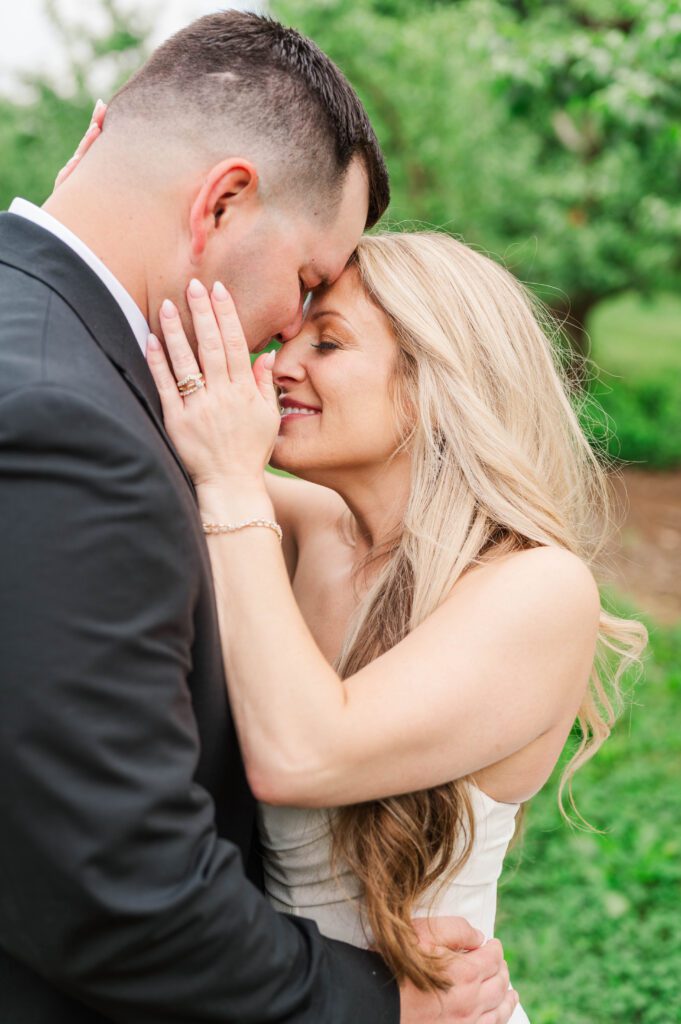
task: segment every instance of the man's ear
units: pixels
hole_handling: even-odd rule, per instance
[[[211,168],[191,206],[189,223],[190,229],[192,261],[200,259],[211,235],[220,225],[232,205],[237,204],[254,197],[257,192],[259,179],[257,170],[251,162],[241,158],[229,158]]]

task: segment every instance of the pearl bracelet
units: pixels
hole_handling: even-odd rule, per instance
[[[282,542],[283,536],[283,532],[281,527],[278,523],[264,519],[259,519],[255,518],[241,523],[235,524],[208,522],[202,522],[203,532],[207,535],[214,535],[232,533],[250,527],[265,527],[270,529],[277,534],[279,541]]]

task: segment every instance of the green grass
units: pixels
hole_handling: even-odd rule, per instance
[[[681,299],[671,295],[658,295],[649,300],[634,294],[628,294],[602,303],[594,312],[589,323],[592,346],[591,356],[596,363],[611,373],[630,378],[652,377],[667,371],[681,371]]]
[[[580,812],[604,835],[573,830],[562,821],[556,804],[556,779],[530,804],[524,840],[511,856],[501,884],[498,934],[504,942],[512,976],[532,1024],[678,1024],[681,1020],[679,978],[681,964],[681,627],[674,630],[653,630],[645,679],[636,689],[636,705],[631,707],[601,751],[576,776],[575,793]]]

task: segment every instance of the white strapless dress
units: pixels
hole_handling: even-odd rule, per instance
[[[349,871],[335,875],[331,868],[331,841],[328,810],[272,806],[260,803],[258,810],[258,823],[263,855],[266,894],[276,910],[314,920],[322,934],[364,949],[369,945],[361,917],[361,892],[359,880]],[[475,838],[469,859],[456,876],[444,885],[436,895],[427,894],[414,916],[462,916],[489,938],[494,936],[497,887],[507,849],[514,832],[519,805],[497,802],[472,785],[470,789],[475,823]],[[512,1015],[511,1024],[530,1024],[520,1005]]]

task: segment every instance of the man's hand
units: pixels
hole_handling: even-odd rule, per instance
[[[503,949],[499,940],[492,940],[481,946],[485,936],[462,918],[449,917],[413,921],[421,945],[438,952],[454,951],[448,967],[452,987],[447,992],[429,993],[420,991],[408,980],[400,985],[401,1004],[400,1024],[507,1024],[518,1002],[516,991],[509,989],[509,972],[503,957]]]

